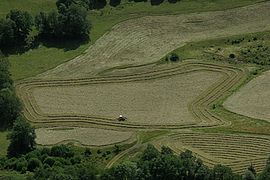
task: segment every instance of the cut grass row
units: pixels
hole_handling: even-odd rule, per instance
[[[78,49],[72,45],[77,42],[61,43],[57,43],[49,45],[45,44],[42,45],[37,48],[21,54],[11,54],[9,58],[12,64],[11,71],[14,80],[18,80],[37,75],[75,57],[81,54],[93,43],[100,37],[112,28],[116,24],[127,19],[136,18],[149,15],[180,14],[195,12],[200,12],[222,10],[244,6],[264,1],[262,0],[241,0],[237,1],[229,0],[218,0],[214,2],[209,0],[205,0],[199,1],[193,0],[191,1],[185,0],[175,4],[164,3],[159,6],[151,6],[149,2],[145,3],[132,3],[125,1],[123,1],[122,5],[116,8],[107,7],[100,11],[89,11],[89,18],[93,24],[93,28],[91,32],[91,42],[82,45],[78,45]],[[53,0],[46,1],[40,0],[29,0],[25,1],[15,0],[11,2],[7,0],[0,1],[0,17],[5,15],[10,9],[17,9],[26,10],[34,15],[41,11],[49,11],[55,8],[55,1]]]
[[[270,46],[270,31],[265,31],[261,32],[252,33],[237,35],[226,37],[218,38],[207,40],[192,42],[187,43],[186,45],[176,49],[172,52],[178,54],[181,58],[186,59],[197,59],[208,60],[223,61],[231,63],[243,62],[247,63],[240,51],[244,49],[248,49],[251,51],[255,51],[258,47],[262,46],[266,46],[266,48]],[[250,67],[256,67],[256,64],[251,63],[246,65]],[[260,54],[256,54],[250,57],[256,59],[256,56],[260,56]],[[229,55],[234,54],[236,58],[230,58]],[[162,60],[166,59],[164,57]]]
[[[250,47],[248,48],[256,47],[262,44],[269,44],[270,36],[269,30],[264,32],[252,33],[227,37],[188,43],[186,45],[175,50],[173,52],[177,54],[184,59],[188,59],[192,58],[205,60],[207,61],[215,59],[214,61],[220,60],[219,61],[228,62],[236,66],[240,66],[237,62],[238,58],[234,59],[236,60],[229,59],[229,54],[236,54],[237,58],[240,49]],[[224,117],[233,124],[231,126],[206,129],[200,129],[200,131],[208,132],[231,133],[240,133],[238,132],[261,134],[269,134],[270,123],[259,119],[250,118],[248,117],[231,112],[225,109],[222,104],[232,93],[236,91],[245,84],[255,77],[259,76],[263,71],[269,70],[269,66],[261,66],[254,64],[244,64],[240,63],[244,66],[250,69],[250,74],[245,82],[237,88],[223,96],[219,101],[215,102],[215,108],[211,110],[219,116]],[[220,59],[217,59],[217,54],[213,53],[209,54],[210,51],[213,52],[223,53]],[[231,42],[239,41],[237,40],[242,40],[238,43],[232,44]]]
[[[184,133],[181,133],[170,136],[154,143],[156,147],[160,149],[162,145],[168,146],[174,150],[177,153],[183,152],[186,148],[192,150],[194,154],[200,158],[208,165],[212,167],[216,164],[221,163],[227,165],[232,168],[235,172],[239,173],[243,173],[248,166],[252,163],[256,168],[257,171],[260,171],[264,168],[266,159],[269,154],[269,150],[270,140],[268,137],[263,137],[251,135],[236,135],[208,133],[197,133],[188,132]]]
[[[78,79],[60,80],[54,80],[46,81],[36,80],[21,82],[16,86],[18,94],[25,104],[25,115],[32,123],[42,123],[47,124],[71,122],[78,123],[100,124],[100,125],[120,127],[131,128],[150,128],[171,129],[197,127],[208,127],[221,125],[225,125],[226,121],[212,113],[209,109],[212,103],[224,95],[229,90],[233,88],[246,77],[246,73],[243,69],[230,66],[194,61],[188,61],[171,67],[148,72],[135,74],[128,76],[115,76],[101,77]],[[55,115],[51,114],[49,115],[41,113],[31,94],[31,89],[41,87],[68,86],[107,83],[120,83],[151,80],[158,78],[164,78],[176,75],[189,73],[197,71],[212,71],[224,74],[224,78],[219,82],[215,84],[201,95],[190,105],[190,109],[197,119],[197,122],[192,124],[154,125],[140,124],[125,122],[119,122],[114,119],[103,117],[80,115]]]
[[[106,129],[90,128],[68,127],[60,127],[62,128],[56,127],[58,128],[40,128],[36,129],[37,138],[36,141],[39,144],[48,146],[58,144],[64,144],[73,143],[82,146],[87,146],[91,147],[100,148],[113,145],[116,144],[129,144],[135,141],[135,134],[132,132],[117,131]]]

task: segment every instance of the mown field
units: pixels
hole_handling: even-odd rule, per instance
[[[85,86],[78,85],[71,88],[69,86],[61,87],[54,87],[34,88],[32,91],[33,97],[40,112],[50,115],[88,115],[100,117],[107,117],[111,119],[116,119],[121,113],[128,117],[128,123],[152,125],[159,125],[179,124],[183,125],[196,123],[196,119],[191,114],[188,109],[189,104],[196,100],[195,97],[205,91],[212,85],[221,79],[222,75],[214,72],[201,72],[191,72],[191,73],[167,78],[145,81],[137,82],[98,84],[93,84]],[[208,81],[204,83],[203,79],[208,79]]]
[[[172,135],[156,143],[156,147],[161,148],[161,145],[166,145],[178,153],[182,152],[188,149],[190,150],[202,159],[208,166],[212,167],[216,164],[225,164],[232,168],[235,172],[242,173],[251,162],[259,172],[262,170],[269,154],[269,145],[270,141],[269,137],[265,137],[250,135],[243,135],[221,134],[210,133],[210,134],[205,133],[201,133],[183,132],[178,134]]]
[[[259,77],[247,83],[253,78],[258,76],[269,68],[266,59],[269,45],[270,15],[270,2],[245,0],[235,1],[220,0],[208,2],[208,0],[194,1],[183,0],[176,4],[163,3],[159,6],[152,6],[148,3],[132,3],[124,2],[116,8],[107,7],[102,10],[89,12],[89,18],[92,22],[91,41],[84,44],[76,42],[62,42],[58,44],[41,44],[37,48],[21,54],[16,53],[9,56],[12,66],[11,71],[16,82],[16,90],[24,105],[24,115],[37,129],[37,144],[48,145],[69,143],[81,146],[105,147],[117,144],[126,144],[126,150],[106,161],[108,168],[125,158],[135,158],[148,142],[153,143],[159,148],[163,145],[167,145],[177,153],[189,148],[207,164],[211,167],[215,164],[222,163],[229,166],[236,172],[242,173],[250,163],[254,164],[258,171],[261,171],[269,152],[269,137],[270,123],[265,120],[265,116],[254,116],[234,110],[238,103],[247,105],[247,95],[252,96],[250,107],[242,106],[245,111],[258,106],[256,113],[266,113],[269,108],[267,98],[269,89],[265,85],[252,92],[250,86],[263,83],[255,81],[266,76]],[[53,2],[47,0],[45,5],[36,1],[34,12],[27,6],[21,7],[35,15],[39,9],[46,11],[52,8]],[[223,106],[223,102],[238,89],[243,102],[239,101],[239,97],[232,96],[229,112]],[[180,55],[180,62],[167,62],[164,57],[172,52]],[[126,121],[118,121],[117,117],[121,114],[128,117]],[[0,9],[8,6],[8,1],[2,1],[0,5]],[[255,104],[257,97],[266,100],[261,104]],[[3,12],[7,12],[13,5],[9,5]],[[178,129],[191,129],[180,133]],[[14,7],[21,2],[13,1]],[[4,148],[1,153],[6,153]],[[243,116],[235,113],[251,116]]]
[[[246,85],[233,95],[231,96],[225,101],[224,106],[227,109],[231,111],[242,115],[247,116],[254,118],[259,119],[270,121],[270,109],[269,104],[270,104],[269,100],[270,94],[269,88],[270,90],[270,71],[267,71],[258,77],[252,80]]]
[[[40,128],[36,129],[36,133],[38,138],[36,140],[38,144],[48,146],[63,143],[74,143],[82,146],[86,146],[101,147],[110,145],[118,143],[131,143],[137,140],[134,137],[134,133],[132,132],[122,132],[110,130],[94,128],[90,128],[70,127],[58,127],[56,128]]]
[[[14,52],[9,58],[12,64],[11,71],[14,79],[17,80],[37,75],[62,63],[72,59],[81,54],[92,44],[105,33],[111,30],[114,25],[125,20],[150,15],[173,14],[183,14],[197,12],[221,10],[244,6],[264,1],[262,0],[240,0],[236,2],[231,0],[230,1],[224,0],[211,1],[207,0],[198,1],[194,0],[194,1],[183,0],[176,5],[165,2],[158,6],[152,6],[148,3],[141,2],[136,4],[123,1],[122,5],[116,8],[107,7],[100,11],[89,12],[89,18],[93,26],[90,37],[91,41],[85,44],[81,44],[77,42],[68,43],[70,42],[48,43],[43,43],[36,48],[22,54]],[[32,0],[22,1],[16,0],[11,2],[7,0],[0,1],[0,16],[5,16],[10,10],[15,8],[29,11],[31,14],[35,15],[40,11],[49,11],[56,8],[54,0],[44,1],[40,0],[36,1]]]

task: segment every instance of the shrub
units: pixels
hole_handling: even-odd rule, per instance
[[[8,148],[8,156],[11,157],[22,155],[34,150],[36,145],[35,140],[36,137],[35,130],[24,118],[20,117],[15,121],[11,134],[9,134],[10,144]]]
[[[18,160],[16,164],[16,169],[14,170],[21,172],[21,173],[25,173],[27,169],[28,165],[27,160],[26,162],[25,158],[22,158]]]
[[[51,151],[51,149],[49,148],[42,148],[40,152],[41,152],[42,155],[47,154],[45,155],[50,155]]]
[[[73,150],[69,147],[65,145],[61,145],[59,146],[53,146],[51,149],[51,156],[60,157],[69,158],[74,156],[74,154]]]
[[[11,127],[16,119],[19,115],[21,110],[21,104],[14,91],[7,88],[5,89],[0,90],[0,120],[1,118],[0,124],[1,128],[4,128]]]
[[[28,163],[27,169],[29,169],[27,170],[32,172],[36,169],[40,167],[41,167],[42,164],[40,160],[36,158],[31,158]]]
[[[77,164],[79,164],[81,161],[81,157],[80,156],[76,156],[72,158],[71,157],[70,161],[72,165]]]
[[[176,3],[178,3],[176,2],[180,0],[168,0],[169,3],[174,3],[172,4]]]
[[[230,53],[229,58],[234,59],[236,57],[235,54],[231,54]]]
[[[43,162],[45,164],[49,165],[51,167],[55,164],[55,160],[51,157],[47,157]]]
[[[171,53],[168,57],[169,60],[173,62],[179,61],[180,60],[179,56],[175,53]]]
[[[116,154],[117,154],[121,151],[119,145],[115,145],[114,148],[113,152]]]
[[[86,157],[92,156],[91,155],[92,153],[90,149],[88,148],[86,148],[84,154]]]
[[[101,154],[102,152],[99,148],[97,151],[97,154]]]

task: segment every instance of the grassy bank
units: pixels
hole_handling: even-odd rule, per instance
[[[33,76],[52,68],[79,55],[106,32],[110,30],[112,26],[122,21],[133,18],[150,15],[181,14],[195,12],[212,11],[228,9],[252,4],[262,2],[262,0],[240,0],[236,2],[232,0],[219,0],[215,1],[207,0],[203,0],[199,1],[195,0],[184,0],[174,4],[170,4],[166,2],[158,6],[151,6],[150,2],[132,3],[125,1],[123,1],[121,5],[115,8],[108,6],[102,10],[98,11],[90,11],[88,16],[92,23],[93,27],[91,34],[91,41],[86,44],[74,46],[74,42],[55,44],[41,44],[36,48],[24,53],[10,55],[10,60],[12,65],[11,70],[14,79],[17,80]],[[7,0],[0,1],[0,16],[4,16],[11,9],[18,9],[27,10],[34,15],[41,11],[47,11],[55,8],[55,1],[51,0],[47,1],[39,0],[36,1],[32,0],[23,1],[16,0],[11,2]]]
[[[7,152],[8,144],[9,146],[9,141],[7,140],[7,136],[8,132],[0,132],[0,145],[1,143],[0,150],[0,156],[5,156]]]
[[[189,43],[186,45],[173,51],[173,52],[177,54],[183,59],[197,59],[209,61],[217,61],[234,64],[236,66],[241,66],[250,69],[250,74],[248,78],[242,85],[246,84],[248,82],[270,68],[265,59],[270,56],[270,51],[267,50],[270,48],[270,31],[265,32],[253,33],[249,34],[233,36],[229,37]],[[231,125],[227,127],[209,128],[199,129],[197,130],[207,132],[230,133],[242,133],[265,134],[269,135],[270,123],[262,120],[251,118],[234,113],[227,110],[223,107],[223,103],[232,93],[237,91],[241,86],[231,92],[227,93],[224,98],[215,103],[215,108],[211,110],[213,111],[221,117],[225,117],[225,120],[231,121]],[[229,57],[232,54],[234,54],[234,58]],[[247,52],[251,52],[247,54]],[[265,63],[267,64],[260,64]]]

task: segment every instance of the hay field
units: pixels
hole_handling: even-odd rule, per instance
[[[41,78],[70,78],[91,76],[102,70],[113,67],[130,64],[143,64],[159,60],[166,54],[174,49],[183,45],[187,42],[214,38],[246,33],[262,31],[270,29],[270,2],[266,2],[250,6],[223,11],[198,13],[180,15],[162,16],[149,16],[125,21],[114,26],[111,31],[105,34],[99,39],[83,54],[72,60],[42,74],[37,77]]]
[[[62,80],[40,81],[26,81],[22,82],[16,86],[18,94],[22,99],[25,105],[24,113],[27,118],[34,123],[46,124],[63,123],[97,124],[107,126],[112,126],[134,128],[185,128],[195,126],[215,126],[227,123],[215,115],[209,109],[214,102],[222,97],[229,90],[235,87],[245,79],[247,74],[245,70],[231,66],[195,61],[188,61],[174,66],[166,66],[157,70],[122,76],[115,76]],[[120,122],[116,120],[119,114],[123,114],[129,118],[124,122]]]
[[[175,152],[179,153],[187,149],[191,150],[194,154],[203,160],[208,166],[212,167],[216,164],[220,164],[221,163],[230,167],[236,172],[243,173],[250,164],[252,163],[255,167],[257,171],[261,171],[264,167],[268,156],[270,155],[270,138],[268,137],[252,135],[225,134],[219,134],[187,132],[183,132],[175,135],[172,135],[162,140],[155,143],[156,147],[160,148],[163,144],[172,148]]]
[[[270,71],[266,72],[252,80],[243,87],[238,91],[228,98],[224,103],[224,107],[229,110],[236,113],[254,118],[259,119],[266,120],[270,122]]]
[[[270,1],[255,5],[223,11],[164,16],[148,16],[137,19],[128,20],[114,26],[112,30],[101,37],[82,55],[51,70],[32,78],[18,82],[16,86],[17,93],[24,103],[24,114],[27,119],[39,127],[64,126],[74,126],[82,128],[92,127],[92,130],[82,129],[63,130],[39,129],[40,144],[54,144],[72,141],[76,141],[82,144],[99,145],[118,143],[120,132],[129,130],[172,129],[222,127],[232,125],[225,117],[217,115],[213,107],[222,100],[247,79],[249,73],[247,69],[239,66],[196,60],[188,60],[183,62],[161,65],[152,63],[159,60],[166,54],[188,42],[266,30],[270,30]],[[269,138],[261,136],[243,135],[191,133],[183,133],[155,142],[157,146],[168,145],[177,152],[182,151],[184,146],[193,151],[211,166],[217,163],[222,163],[230,166],[237,172],[241,171],[249,165],[251,161],[260,171],[269,152]],[[117,133],[108,132],[104,133],[102,129],[97,129],[93,127],[116,129]],[[116,121],[119,114],[127,116],[128,120],[123,122]],[[145,144],[138,140],[133,150]],[[85,138],[92,134],[93,139]],[[73,134],[74,139],[70,139],[70,134]],[[254,147],[260,147],[257,152]],[[126,140],[121,138],[121,142]]]
[[[196,96],[206,90],[220,79],[223,75],[216,72],[194,72],[189,74],[172,76],[172,77],[148,81],[121,83],[113,83],[81,86],[47,87],[36,88],[32,90],[33,96],[41,112],[50,115],[50,114],[63,115],[63,114],[70,115],[74,114],[79,115],[89,115],[113,118],[117,118],[121,114],[125,115],[128,119],[128,123],[149,124],[160,124],[164,125],[173,124],[191,124],[196,122],[196,120],[188,109],[188,105],[195,100]]]
[[[59,127],[55,128],[40,128],[36,129],[36,131],[37,137],[36,142],[41,145],[52,145],[62,143],[67,143],[71,142],[78,143],[81,145],[88,146],[102,146],[119,143],[126,143],[131,142],[137,140],[134,136],[134,132],[131,131],[127,132],[122,131],[122,132],[118,131],[102,129],[94,128],[89,128],[69,127]]]

